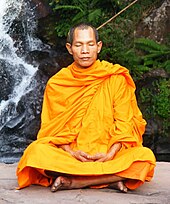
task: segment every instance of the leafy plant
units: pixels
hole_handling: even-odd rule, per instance
[[[152,85],[146,88],[147,87],[142,87],[141,91],[140,92],[140,101],[142,104],[144,108],[143,112],[146,118],[146,119],[150,119],[154,118],[161,121],[162,123],[162,129],[161,131],[163,136],[168,136],[168,130],[170,126],[169,122],[168,122],[170,115],[170,102],[169,104],[170,96],[170,80],[164,79],[160,79],[152,82]]]
[[[59,1],[52,0],[50,3],[51,7],[52,7],[54,12],[59,16],[60,22],[56,22],[56,29],[58,37],[65,37],[70,27],[75,24],[83,21],[86,22],[90,22],[96,27],[100,24],[101,24],[105,17],[105,12],[114,8],[115,4],[110,0],[106,0],[105,2],[98,0],[92,0],[94,1],[86,0],[83,1],[79,0],[74,0],[71,2],[67,0],[63,0]]]
[[[122,51],[119,52],[121,57],[121,64],[122,64],[128,68],[133,76],[134,79],[137,80],[141,79],[143,74],[154,69],[161,69],[159,68],[166,70],[168,74],[170,71],[170,49],[167,45],[160,44],[150,39],[144,38],[139,38],[134,40],[134,44],[133,47],[126,51],[120,52]]]
[[[170,71],[169,69],[170,67],[170,48],[164,45],[158,43],[150,39],[144,38],[140,38],[135,40],[136,48],[142,50],[143,52],[143,56],[141,57],[143,62],[143,65],[152,68],[164,68],[168,71]]]

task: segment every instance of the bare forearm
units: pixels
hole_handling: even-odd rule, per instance
[[[71,154],[73,154],[73,150],[71,148],[69,144],[64,144],[66,145],[60,145],[59,147],[63,149],[65,151]]]
[[[114,154],[114,155],[120,150],[122,146],[120,142],[118,143],[116,143],[112,145],[108,153],[110,154]]]

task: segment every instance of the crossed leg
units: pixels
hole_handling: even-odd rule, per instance
[[[121,191],[122,192],[127,192],[127,189],[123,182],[126,179],[121,177],[113,175],[109,175],[91,176],[85,176],[61,175],[54,172],[46,171],[46,174],[49,175],[51,174],[54,177],[55,174],[57,174],[55,177],[56,178],[51,188],[51,191],[54,192],[61,189],[76,189],[83,188],[91,186],[98,185],[108,184],[108,188],[116,189]]]

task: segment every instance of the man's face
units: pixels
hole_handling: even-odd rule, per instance
[[[74,36],[72,45],[71,46],[68,42],[66,45],[67,48],[70,54],[72,54],[75,62],[78,67],[81,68],[87,68],[93,64],[96,60],[97,59],[97,55],[100,51],[102,46],[102,42],[100,41],[97,43],[96,41],[94,32],[92,28],[90,27],[86,29],[84,29],[76,28],[74,32]]]

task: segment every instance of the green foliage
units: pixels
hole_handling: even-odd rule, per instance
[[[55,11],[60,9],[71,10],[80,10],[78,11],[83,12],[83,9],[82,11],[81,7],[78,6],[66,5],[61,6],[63,5],[59,6],[56,6],[53,8]]]
[[[152,85],[147,85],[140,90],[139,95],[139,100],[141,104],[142,111],[146,119],[153,119],[153,118],[158,120],[162,122],[161,135],[164,136],[168,136],[169,127],[170,127],[169,121],[170,113],[170,80],[165,79],[161,78],[157,78],[150,84]],[[170,51],[169,47],[158,43],[152,40],[144,38],[140,38],[135,40],[135,45],[133,50],[138,57],[138,59],[137,63],[139,63],[138,68],[139,73],[136,74],[138,74],[136,78],[140,80],[140,74],[149,71],[159,69],[157,68],[167,71],[167,75],[169,73],[170,69]]]
[[[59,1],[51,0],[50,4],[54,11],[59,17],[60,21],[56,23],[56,32],[58,37],[65,37],[67,34],[70,27],[77,23],[82,22],[90,22],[96,27],[100,24],[101,24],[105,14],[103,14],[109,10],[113,9],[114,5],[111,0],[106,0],[105,2],[98,0],[92,0],[94,1],[88,0],[83,0],[85,1],[77,0],[70,1],[66,0],[63,0]]]
[[[160,69],[158,68],[164,69],[168,72],[169,72],[170,62],[170,48],[164,45],[158,43],[150,39],[144,38],[138,38],[140,39],[135,39],[134,44],[134,53],[135,51],[134,58],[136,54],[136,58],[137,56],[139,66],[138,67],[140,71],[139,73],[141,74],[152,69]],[[138,78],[140,78],[140,75],[138,75]],[[141,69],[142,68],[144,69]]]
[[[114,54],[108,57],[114,61],[112,58],[113,57],[123,65],[127,67],[129,69],[135,80],[140,80],[142,75],[147,72],[152,70],[153,69],[159,69],[157,68],[165,69],[169,74],[170,70],[170,49],[168,46],[160,44],[150,39],[144,38],[139,38],[134,40],[134,44],[133,45],[131,41],[130,49],[125,43],[124,48],[122,45],[119,50],[115,50]],[[120,43],[119,39],[116,40],[117,44]]]
[[[145,88],[143,87],[140,92],[140,101],[143,105],[145,108],[145,115],[146,119],[151,119],[153,118],[161,120],[163,126],[161,131],[164,136],[168,136],[168,130],[170,126],[169,122],[170,112],[170,102],[169,104],[170,96],[170,80],[163,79],[159,79],[152,82],[152,86]]]
[[[138,38],[140,39],[137,39],[136,38],[135,43],[138,44],[138,48],[142,49],[147,52],[150,53],[152,53],[154,51],[160,51],[165,52],[170,50],[167,46],[159,44],[154,41],[150,39],[142,38]]]
[[[141,50],[144,52],[142,57],[143,64],[144,66],[148,66],[150,68],[163,68],[168,71],[169,71],[170,63],[170,48],[164,45],[158,43],[150,39],[142,38],[135,40],[136,48]]]

